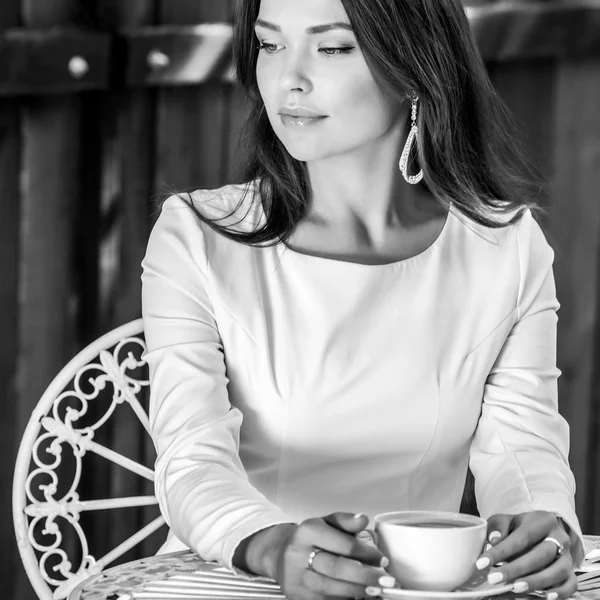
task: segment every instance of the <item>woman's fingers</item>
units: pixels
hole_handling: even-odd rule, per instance
[[[509,533],[513,516],[511,515],[498,514],[493,516],[488,519],[487,536],[487,542],[493,546],[497,544],[500,540],[505,538]]]
[[[523,575],[518,575],[513,587],[519,593],[529,590],[550,590],[564,586],[570,580],[571,576],[575,576],[572,566],[572,562],[568,556],[564,555],[544,568],[531,570],[527,576]],[[575,587],[571,592],[575,591],[577,582],[575,578]]]
[[[512,560],[493,570],[488,575],[488,581],[493,584],[505,581],[510,582],[514,581],[518,578],[522,578],[534,573],[542,572],[547,573],[551,572],[555,578],[547,585],[552,585],[567,578],[568,571],[560,572],[559,565],[563,566],[566,561],[567,567],[570,568],[571,562],[570,557],[563,556],[561,561],[557,560],[557,549],[556,545],[550,542],[543,541],[521,556]]]
[[[340,529],[352,534],[358,533],[367,527],[369,520],[367,516],[361,513],[356,514],[344,512],[335,512],[323,517],[323,520],[335,528]]]
[[[577,589],[577,579],[574,571],[571,571],[567,580],[557,587],[549,588],[546,592],[547,600],[564,600],[573,597]]]
[[[349,598],[362,598],[366,595],[366,586],[339,580],[324,575],[313,570],[307,569],[304,573],[301,583],[307,590],[320,597],[328,596],[333,596]]]
[[[568,545],[569,541],[563,542],[568,537],[565,532],[557,527],[557,519],[549,513],[528,513],[527,520],[523,521],[517,517],[513,517],[510,533],[499,541],[490,549],[484,552],[477,561],[476,565],[480,569],[495,565],[525,554],[533,547],[549,535],[548,531],[563,532],[555,536],[560,542]]]
[[[364,514],[356,516],[350,513],[334,513],[322,518],[313,518],[303,521],[285,541],[280,554],[281,559],[278,563],[276,578],[287,597],[296,600],[324,600],[324,598],[363,598],[381,593],[381,587],[392,587],[395,583],[394,579],[387,574],[382,567],[383,554],[374,546],[357,539],[359,532],[363,531],[369,520]]]
[[[347,555],[358,559],[368,564],[385,568],[389,565],[389,561],[371,540],[372,535],[365,530],[369,522],[368,516],[362,513],[352,514],[353,513],[336,512],[324,517],[323,520],[334,528],[348,533],[352,535],[356,541],[353,550]],[[368,538],[369,542],[364,541]]]
[[[379,567],[384,555],[378,548],[358,539],[354,535],[341,530],[331,525],[321,518],[307,519],[297,531],[299,544],[325,550],[331,553],[358,560],[366,564]]]
[[[315,556],[312,563],[312,570],[329,578],[357,584],[362,586],[363,592],[365,588],[370,586],[379,587],[392,587],[396,584],[394,578],[390,576],[382,569],[365,565],[359,561],[340,556],[330,554],[329,552],[321,551]]]
[[[573,597],[577,589],[577,577],[571,566],[569,561],[564,561],[564,556],[560,560],[568,563],[566,569],[568,574],[566,578],[557,582],[552,567],[544,571],[532,576],[516,582],[514,588],[517,593],[521,593],[530,590],[545,590],[547,600],[563,600]]]

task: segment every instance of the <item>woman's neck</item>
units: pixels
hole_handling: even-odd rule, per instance
[[[375,238],[390,229],[409,228],[424,212],[429,210],[431,197],[423,185],[414,186],[407,183],[400,173],[396,159],[390,160],[391,153],[387,153],[387,159],[383,156],[360,157],[348,155],[307,164],[312,192],[311,202],[307,219],[317,224],[352,228],[359,227],[371,232]]]

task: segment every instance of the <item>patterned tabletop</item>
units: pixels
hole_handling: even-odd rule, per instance
[[[188,549],[183,551],[153,556],[114,567],[91,577],[76,587],[69,595],[69,600],[125,600],[133,597],[133,594],[141,593],[148,583],[164,580],[177,575],[193,573],[210,563],[206,563],[196,554]],[[220,565],[214,564],[216,570]]]
[[[111,568],[89,578],[73,590],[67,600],[161,600],[169,598],[196,598],[204,600],[212,600],[216,598],[231,598],[231,594],[223,597],[222,588],[204,584],[195,594],[189,592],[185,595],[168,582],[191,581],[191,575],[200,571],[212,577],[213,581],[225,583],[225,588],[232,585],[247,586],[239,598],[270,598],[274,600],[284,598],[278,586],[268,578],[256,577],[250,582],[238,578],[232,583],[233,574],[216,563],[207,563],[192,551],[185,551],[153,556]],[[585,535],[586,556],[593,552],[600,553],[600,536]],[[581,596],[587,600],[600,600],[600,589],[586,592]]]
[[[176,575],[196,572],[206,564],[198,555],[190,550],[153,556],[111,568],[89,578],[73,590],[69,596],[68,600],[124,600],[134,594],[142,591],[148,583],[167,579]]]

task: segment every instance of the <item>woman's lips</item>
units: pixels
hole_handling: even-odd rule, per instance
[[[314,125],[322,121],[328,117],[323,116],[317,117],[297,116],[281,113],[280,117],[284,126],[291,127],[304,127]]]
[[[284,115],[299,117],[320,118],[326,116],[313,109],[308,107],[296,105],[297,106],[288,105],[280,106],[279,113]]]
[[[279,111],[280,117],[284,125],[290,127],[304,127],[316,124],[328,117],[311,108],[302,106],[282,106]]]

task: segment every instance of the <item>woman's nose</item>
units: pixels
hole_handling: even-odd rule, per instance
[[[301,61],[297,59],[290,59],[284,63],[279,79],[279,84],[284,91],[296,91],[309,92],[312,88],[312,83],[305,64]]]

